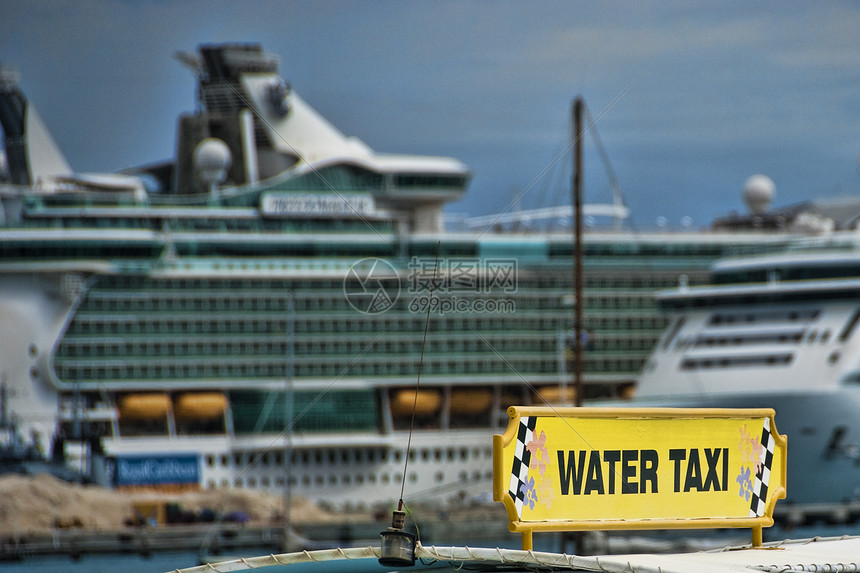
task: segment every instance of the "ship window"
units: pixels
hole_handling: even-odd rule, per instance
[[[844,426],[836,426],[833,430],[825,454],[829,457],[839,452],[845,447],[844,440],[845,435],[848,429]]]
[[[663,344],[663,349],[666,350],[671,344],[683,326],[685,322],[685,318],[681,317],[675,322],[671,330],[668,334]]]
[[[747,356],[728,358],[711,358],[685,359],[681,364],[681,369],[688,370],[741,367],[768,366],[782,365],[787,366],[793,361],[793,354],[773,354],[771,355]]]
[[[843,382],[847,384],[860,384],[860,372],[854,372],[843,378]]]
[[[857,325],[860,320],[860,309],[857,309],[854,313],[844,328],[840,333],[838,338],[839,342],[843,342],[847,340],[852,335],[855,330]]]

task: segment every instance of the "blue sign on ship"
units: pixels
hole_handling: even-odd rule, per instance
[[[184,455],[141,456],[125,456],[117,457],[115,461],[115,469],[114,482],[116,486],[179,484],[199,484],[200,469],[198,456],[194,454],[186,454]]]

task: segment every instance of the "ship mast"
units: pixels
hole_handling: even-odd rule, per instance
[[[583,132],[582,122],[584,105],[584,100],[580,95],[574,99],[572,111],[573,119],[573,134],[574,148],[572,184],[572,198],[574,210],[574,271],[574,366],[575,406],[582,406],[583,396],[583,352],[582,329],[583,298],[582,263],[583,258],[582,237],[582,194],[583,150],[582,146]]]

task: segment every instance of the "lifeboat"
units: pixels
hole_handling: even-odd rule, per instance
[[[542,405],[546,403],[551,404],[571,404],[575,402],[576,398],[576,388],[572,386],[563,387],[559,386],[546,386],[537,389],[537,399],[538,405]]]
[[[485,412],[492,405],[492,392],[487,389],[454,389],[451,395],[451,413],[454,415],[473,415]]]
[[[176,397],[173,406],[176,419],[214,419],[222,416],[227,408],[227,398],[222,392],[198,392],[196,393],[188,393],[182,394]]]
[[[142,393],[140,394],[130,394],[120,397],[118,407],[120,419],[125,420],[154,420],[166,417],[172,406],[170,397],[165,393]]]
[[[411,416],[414,408],[416,416],[426,416],[431,415],[437,412],[441,405],[441,396],[439,391],[418,389],[416,398],[416,390],[406,389],[395,391],[391,398],[390,405],[393,416]]]
[[[628,384],[621,388],[618,395],[620,399],[627,400],[631,400],[635,397],[636,391],[636,384]]]

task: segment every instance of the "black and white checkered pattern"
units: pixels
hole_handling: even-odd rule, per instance
[[[760,470],[756,473],[753,485],[753,493],[751,499],[751,503],[749,517],[762,517],[765,511],[770,474],[773,462],[775,445],[775,441],[770,431],[770,422],[769,418],[765,418],[763,422],[763,427],[761,438],[762,450],[760,460]]]
[[[520,421],[517,434],[517,440],[515,453],[512,465],[509,488],[509,493],[513,499],[517,510],[517,515],[521,518],[525,495],[520,489],[527,479],[530,462],[531,454],[526,448],[526,444],[532,440],[534,430],[536,426],[537,417],[522,417]]]

